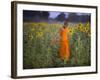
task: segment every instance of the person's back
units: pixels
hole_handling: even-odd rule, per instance
[[[64,41],[68,40],[67,35],[67,30],[68,32],[67,28],[64,28],[60,30],[60,40],[63,41]]]

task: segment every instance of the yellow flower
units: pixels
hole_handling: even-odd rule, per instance
[[[82,31],[83,29],[83,24],[81,23],[80,22],[77,26],[77,30]]]
[[[90,27],[90,23],[88,21],[85,26],[88,27]]]
[[[87,28],[86,26],[84,29],[84,33],[85,31],[87,33],[89,30],[88,26]]]
[[[43,32],[37,32],[36,34],[36,38],[41,38],[43,36]]]
[[[74,31],[74,29],[73,28],[69,28],[68,31],[68,33],[71,37],[73,35]]]
[[[77,26],[77,30],[81,31],[82,32],[88,33],[89,31],[89,26],[87,26],[85,25],[84,27],[82,23],[79,23]]]
[[[84,24],[80,23],[77,25],[82,27],[83,25]]]

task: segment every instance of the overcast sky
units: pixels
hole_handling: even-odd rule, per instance
[[[51,18],[55,18],[62,12],[49,12],[50,14],[49,18],[50,17]],[[64,13],[66,16],[67,19],[69,13]]]

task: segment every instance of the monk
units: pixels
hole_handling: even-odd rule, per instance
[[[67,35],[68,31],[68,27],[67,29],[68,24],[67,21],[65,22],[64,23],[63,28],[62,26],[59,30],[59,36],[55,36],[58,38],[53,38],[51,41],[51,45],[56,43],[59,44],[60,47],[59,48],[58,53],[60,57],[60,60],[61,58],[64,62],[65,65],[69,60],[70,58],[70,51],[69,47],[68,34]]]
[[[64,63],[68,62],[70,58],[70,51],[69,47],[68,34],[67,35],[68,31],[68,27],[67,29],[68,23],[66,21],[61,29],[60,27],[59,33],[61,34],[59,34],[60,38],[60,43],[59,54],[61,59],[64,60]]]

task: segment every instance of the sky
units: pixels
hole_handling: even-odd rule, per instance
[[[49,12],[50,14],[49,18],[50,17],[51,18],[55,18],[62,12]],[[69,13],[65,12],[67,13],[64,13],[66,16],[67,19]]]

